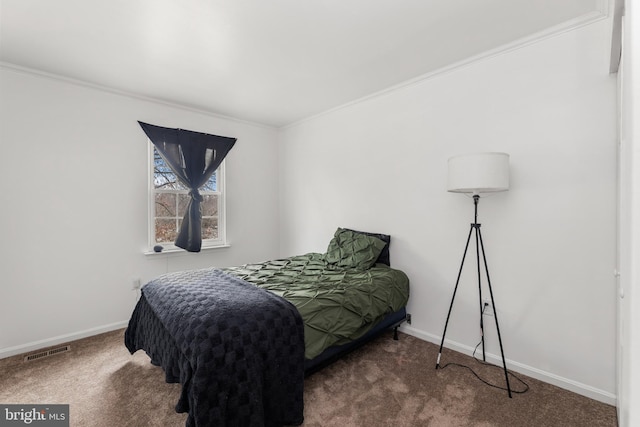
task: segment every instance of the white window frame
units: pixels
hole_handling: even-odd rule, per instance
[[[148,228],[148,254],[155,253],[153,247],[160,244],[163,248],[162,253],[169,252],[185,252],[182,248],[177,247],[173,242],[156,242],[155,235],[155,205],[155,194],[159,192],[167,193],[188,194],[188,190],[156,190],[154,184],[154,144],[148,139]],[[218,239],[202,239],[202,245],[201,250],[224,247],[229,246],[226,241],[226,205],[225,201],[226,197],[225,178],[225,161],[223,160],[216,172],[216,185],[217,191],[201,191],[201,194],[212,194],[218,196]]]

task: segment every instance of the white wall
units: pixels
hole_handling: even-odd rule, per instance
[[[22,72],[3,67],[0,71],[0,160],[3,192],[0,213],[0,235],[3,239],[0,249],[0,357],[126,325],[136,298],[136,292],[131,290],[132,278],[141,278],[144,283],[158,274],[179,269],[234,265],[274,258],[277,254],[277,135],[274,129],[187,110]],[[136,120],[172,127],[178,127],[239,138],[226,159],[228,236],[231,247],[194,254],[144,256],[147,240],[147,140]]]
[[[511,191],[480,200],[479,214],[509,367],[609,403],[615,403],[615,268],[616,178],[615,77],[608,75],[607,21],[599,22],[470,64],[282,129],[280,137],[281,256],[310,251],[324,252],[335,228],[339,226],[392,234],[391,264],[405,271],[412,281],[409,307],[414,323],[405,331],[439,344],[473,210],[472,199],[446,192],[447,158],[453,155],[479,151],[504,151],[511,155]],[[477,292],[473,260],[469,258],[447,335],[452,347],[469,352],[479,341]],[[499,354],[493,325],[485,327],[490,353]],[[435,360],[425,362],[425,367],[435,366]]]

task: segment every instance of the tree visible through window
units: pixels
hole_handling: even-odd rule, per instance
[[[189,189],[178,180],[155,147],[153,147],[153,174],[152,178],[153,218],[153,234],[151,238],[152,244],[172,244],[175,240],[179,231],[185,212],[189,198]],[[222,175],[222,164],[200,190],[202,198],[201,206],[202,220],[202,234],[203,244],[212,243],[223,238],[220,231],[222,219],[220,209],[222,194],[220,186]]]

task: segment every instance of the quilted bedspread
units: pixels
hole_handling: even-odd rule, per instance
[[[125,334],[125,344],[131,353],[143,348],[150,357],[153,364],[163,367],[168,382],[181,382],[182,392],[176,408],[177,412],[188,412],[187,426],[266,426],[299,425],[303,420],[304,342],[302,319],[294,306],[278,296],[216,269],[205,269],[166,274],[142,287],[142,295],[133,313]]]
[[[245,280],[284,298],[296,306],[304,321],[305,357],[310,360],[330,346],[343,344],[359,338],[375,326],[384,316],[399,310],[406,305],[409,297],[409,280],[405,273],[383,264],[378,264],[366,270],[338,267],[327,262],[323,253],[309,253],[284,259],[223,269],[227,272]]]

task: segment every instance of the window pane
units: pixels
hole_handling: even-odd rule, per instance
[[[157,189],[187,189],[177,178],[166,163],[155,147],[154,148],[154,187]]]
[[[156,217],[176,217],[176,194],[170,193],[155,193],[155,205]]]
[[[178,194],[178,212],[180,217],[183,217],[186,211],[187,205],[191,197],[187,194]]]
[[[167,242],[172,242],[176,239],[178,230],[177,227],[177,223],[176,219],[160,219],[156,218],[155,223],[156,238],[156,242],[160,243]]]
[[[151,196],[154,202],[155,216],[149,219],[155,223],[151,232],[155,232],[155,236],[151,236],[151,245],[156,243],[169,244],[175,241],[190,198],[188,194],[189,189],[184,185],[180,183],[176,176],[154,146],[151,144],[151,149],[153,165],[152,171]],[[218,178],[222,179],[217,170],[200,189],[202,197],[201,207],[202,221],[202,240],[218,240],[224,231],[224,223],[218,218],[219,212],[219,205],[223,200],[224,194],[211,194],[220,192],[218,184]]]
[[[216,170],[206,183],[201,187],[201,190],[206,191],[217,191],[217,170]]]
[[[203,195],[203,200],[201,204],[201,211],[203,216],[218,216],[218,195]]]
[[[202,218],[202,239],[218,239],[218,218]]]

